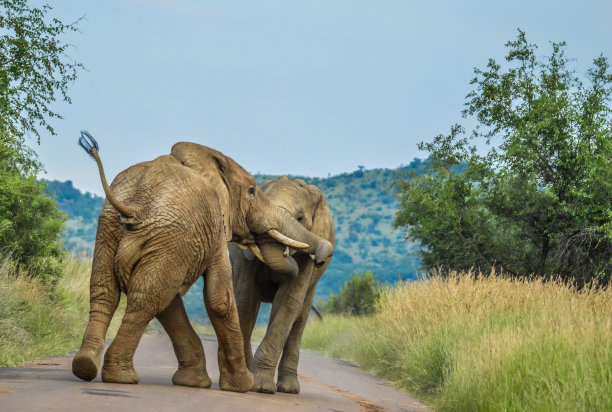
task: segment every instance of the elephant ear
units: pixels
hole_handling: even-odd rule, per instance
[[[229,162],[225,156],[218,153],[212,157],[215,160],[221,181],[216,180],[214,188],[219,197],[219,202],[223,215],[225,230],[226,240],[230,241],[233,235],[232,233],[230,203],[232,186],[230,183],[230,167]]]
[[[231,195],[230,175],[231,166],[227,157],[215,150],[195,143],[183,142],[178,142],[172,148],[171,155],[181,162],[185,166],[191,168],[207,181],[218,196],[219,204],[223,213],[225,232],[228,241],[232,238],[230,204]]]
[[[329,241],[334,245],[335,243],[335,236],[334,225],[331,211],[322,193],[316,186],[308,185],[309,191],[313,197],[316,205],[314,210],[313,219],[313,224],[310,232],[312,232],[320,237]]]

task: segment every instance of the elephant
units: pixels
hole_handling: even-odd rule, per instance
[[[242,392],[250,390],[254,380],[244,360],[242,339],[234,296],[227,242],[231,240],[259,253],[257,242],[261,236],[268,242],[273,238],[291,247],[304,248],[321,261],[333,253],[333,246],[305,229],[285,210],[270,203],[263,195],[252,176],[232,159],[215,150],[195,143],[181,142],[174,145],[170,154],[131,166],[122,172],[108,185],[98,153],[98,144],[89,133],[83,131],[78,143],[96,160],[106,199],[99,217],[90,282],[90,308],[89,319],[80,348],[73,358],[72,371],[78,377],[87,381],[94,379],[99,371],[109,323],[117,307],[121,292],[127,295],[126,309],[118,332],[105,354],[102,375],[103,382],[138,383],[139,377],[133,366],[133,356],[146,326],[156,316],[171,339],[179,366],[172,378],[173,384],[206,388],[211,386],[201,341],[189,323],[181,297],[200,276],[204,277],[204,304],[219,341],[218,357],[220,372],[219,386],[223,390]]]
[[[267,393],[283,392],[297,394],[300,390],[297,371],[301,338],[311,307],[317,283],[330,263],[331,256],[323,260],[313,260],[304,249],[288,252],[287,247],[274,242],[263,242],[260,246],[263,259],[257,258],[248,250],[243,250],[235,244],[229,247],[234,287],[241,330],[244,341],[245,360],[255,377],[254,391]],[[260,187],[266,197],[274,204],[290,212],[303,227],[334,245],[335,237],[332,214],[322,193],[315,185],[308,185],[301,179],[291,180],[283,176],[277,180],[262,183]],[[250,340],[261,302],[272,302],[271,314],[266,334],[253,357]],[[274,376],[278,364],[278,383],[274,384]],[[278,249],[286,249],[284,254],[278,253]]]

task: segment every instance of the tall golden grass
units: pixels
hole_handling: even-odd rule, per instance
[[[511,410],[575,410],[612,411],[612,289],[594,284],[580,290],[559,281],[519,280],[492,275],[486,276],[470,273],[454,274],[446,278],[436,277],[416,282],[401,283],[383,293],[374,316],[361,318],[327,317],[321,322],[310,322],[303,337],[303,346],[334,356],[344,357],[372,372],[393,382],[399,387],[414,394],[438,410],[465,411],[482,410],[498,411]]]
[[[64,260],[64,274],[55,285],[44,282],[37,278],[29,276],[28,272],[18,268],[7,258],[0,259],[0,366],[12,366],[36,359],[64,354],[79,347],[88,318],[89,308],[89,280],[91,268],[91,261],[79,258],[71,257]],[[116,315],[109,329],[109,336],[115,336],[121,317]],[[118,310],[119,314],[124,310],[123,302]]]

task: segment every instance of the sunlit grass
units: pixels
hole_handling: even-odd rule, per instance
[[[612,410],[612,291],[608,288],[589,287],[582,290],[557,282],[514,280],[493,276],[477,276],[463,274],[444,278],[435,277],[425,281],[400,284],[384,293],[375,316],[360,318],[326,316],[323,321],[309,322],[302,343],[303,347],[350,360],[364,368],[395,383],[399,387],[416,395],[437,410],[569,410]]]

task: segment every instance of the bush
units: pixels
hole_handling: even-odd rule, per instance
[[[16,264],[27,268],[30,275],[50,279],[57,278],[61,273],[61,261],[64,256],[60,242],[60,238],[65,216],[58,208],[56,203],[50,196],[44,184],[37,181],[35,175],[38,168],[32,164],[28,164],[29,160],[22,160],[25,154],[8,141],[3,138],[0,142],[0,252],[5,256],[10,256]]]
[[[332,294],[325,307],[325,311],[329,313],[343,313],[357,316],[362,315],[366,315],[374,313],[376,304],[379,298],[382,289],[380,283],[372,272],[368,270],[363,273],[356,272],[351,275],[350,280],[345,282],[344,286],[337,295]]]

